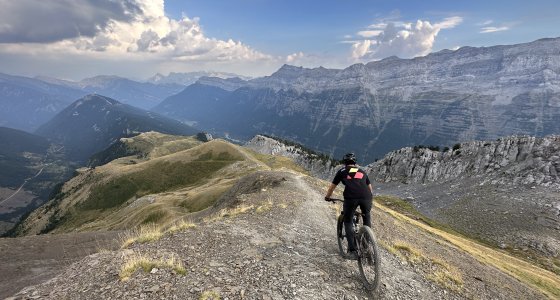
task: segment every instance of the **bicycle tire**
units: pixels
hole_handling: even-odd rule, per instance
[[[338,242],[339,252],[342,257],[346,257],[347,255],[348,245],[346,237],[346,234],[344,226],[343,216],[342,214],[338,216],[337,223],[337,238]]]
[[[358,263],[361,276],[365,286],[369,290],[373,292],[377,291],[378,285],[379,287],[381,265],[379,252],[375,237],[371,228],[367,226],[362,226],[359,231],[357,241],[359,244],[359,250]]]

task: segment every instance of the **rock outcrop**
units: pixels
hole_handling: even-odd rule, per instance
[[[311,153],[306,149],[299,145],[294,144],[290,145],[276,139],[261,135],[257,135],[245,144],[246,147],[260,153],[265,154],[282,156],[291,158],[299,165],[310,172],[314,176],[323,179],[331,179],[336,172],[337,166],[335,162],[323,156],[321,156],[315,153]]]
[[[458,144],[444,152],[430,150],[426,148],[408,147],[391,152],[382,159],[368,166],[370,177],[381,182],[401,181],[407,183],[425,183],[442,181],[464,177],[479,177],[482,184],[489,183],[533,185],[538,185],[555,187],[560,189],[560,136],[551,136],[540,138],[525,136],[511,136],[492,141],[475,141]]]

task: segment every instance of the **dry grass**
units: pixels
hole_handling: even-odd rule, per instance
[[[180,221],[176,223],[166,230],[166,233],[174,233],[196,227],[196,224],[184,220],[180,220]]]
[[[436,270],[432,273],[427,275],[426,278],[448,289],[453,291],[460,292],[464,284],[461,274],[457,269],[449,269],[441,268]]]
[[[270,168],[276,170],[281,169],[285,169],[292,170],[296,172],[308,175],[310,173],[302,167],[298,165],[290,158],[282,156],[278,156],[265,154],[262,154],[250,149],[245,149],[248,153],[258,160],[263,163]]]
[[[121,249],[127,248],[129,246],[135,243],[143,243],[150,242],[158,240],[162,237],[164,233],[160,227],[154,224],[148,224],[150,225],[142,226],[138,229],[128,231],[120,236],[119,238],[121,242]]]
[[[417,221],[382,205],[376,204],[377,207],[386,212],[395,218],[403,221],[434,235],[439,237],[469,254],[482,263],[488,265],[493,266],[510,275],[552,299],[560,299],[560,277],[553,273],[530,263],[514,257],[504,252],[485,246],[461,236],[456,235],[437,228],[432,227],[422,222]]]
[[[400,240],[394,242],[378,240],[380,245],[394,255],[399,257],[404,261],[406,261],[422,269],[425,273],[426,278],[434,282],[443,287],[453,291],[460,292],[464,284],[461,273],[458,268],[439,258],[435,258],[424,254],[421,250],[415,248],[408,243]]]
[[[271,201],[270,199],[264,203],[263,204],[256,207],[255,212],[258,213],[262,213],[267,211],[271,209],[273,205],[272,199]]]
[[[145,272],[150,272],[154,268],[165,268],[170,269],[181,275],[186,275],[186,270],[183,265],[182,262],[173,255],[167,258],[153,259],[149,257],[137,253],[127,257],[119,273],[120,279],[124,281],[128,280],[136,270],[141,269]]]
[[[206,291],[202,293],[199,299],[200,300],[217,300],[221,299],[221,297],[219,293],[215,291]]]
[[[422,261],[426,256],[419,250],[415,248],[409,244],[403,241],[396,241],[391,245],[390,246],[396,250],[395,252],[400,256],[404,258],[409,262],[413,264],[416,264],[422,262]]]
[[[219,212],[208,217],[204,218],[204,222],[211,222],[215,221],[220,220],[227,217],[234,217],[240,214],[245,213],[250,210],[254,209],[256,207],[253,205],[239,205],[239,206],[232,208],[228,208],[220,210]]]

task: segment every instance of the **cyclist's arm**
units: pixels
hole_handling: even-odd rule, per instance
[[[327,193],[325,197],[326,198],[330,198],[335,189],[337,185],[336,185],[333,183],[331,183],[327,191]]]
[[[370,191],[373,195],[373,189],[371,184],[368,184],[368,186],[370,190]]]

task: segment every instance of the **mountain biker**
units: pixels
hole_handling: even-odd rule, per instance
[[[348,153],[342,158],[345,166],[338,171],[328,189],[325,200],[329,201],[332,194],[338,184],[342,182],[345,187],[343,194],[344,198],[343,210],[344,214],[343,218],[346,235],[348,242],[348,259],[357,259],[356,247],[354,243],[354,234],[352,226],[352,219],[356,209],[359,205],[363,216],[363,221],[365,226],[371,227],[371,220],[370,211],[372,207],[372,187],[366,172],[357,165],[356,156],[352,153]]]

